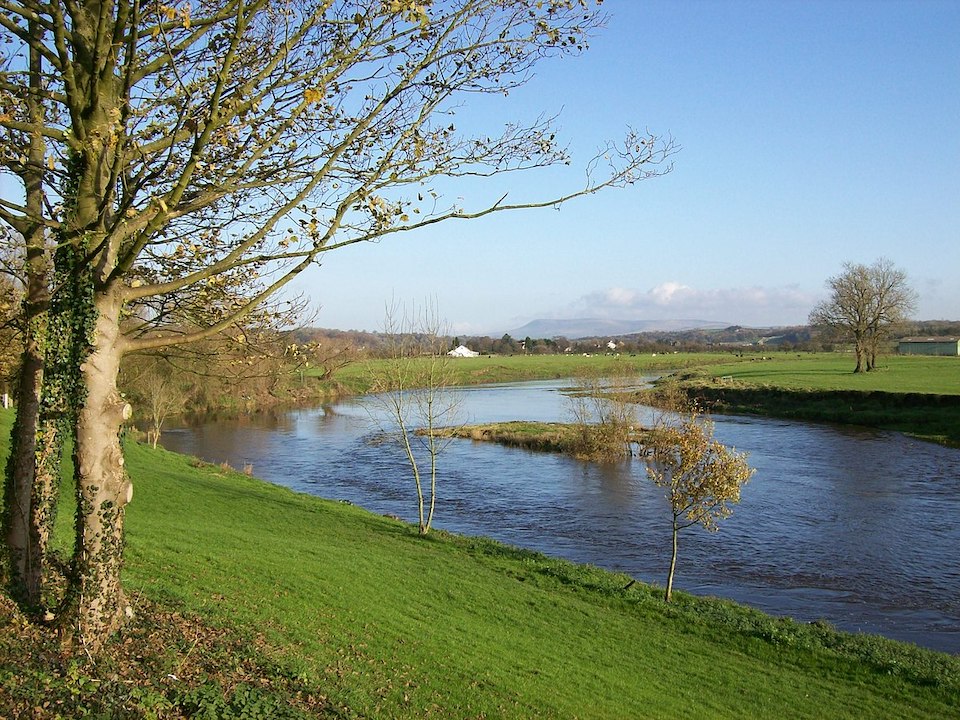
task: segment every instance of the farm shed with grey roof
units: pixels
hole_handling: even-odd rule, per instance
[[[898,353],[903,354],[928,355],[955,356],[960,356],[960,337],[912,337],[899,340],[898,347]]]

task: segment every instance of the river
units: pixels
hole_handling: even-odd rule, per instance
[[[757,473],[743,490],[742,501],[714,534],[695,527],[681,532],[676,588],[730,598],[773,614],[805,621],[823,619],[844,630],[875,633],[952,653],[960,653],[960,498],[960,452],[884,431],[737,416],[716,416],[716,438],[747,453]],[[566,457],[461,440],[453,442],[441,455],[436,527],[478,535],[626,573],[645,581],[664,584],[669,560],[669,510],[661,491],[646,480],[642,460],[600,465]],[[382,440],[380,411],[370,398],[353,398],[335,405],[181,425],[163,432],[162,444],[169,449],[240,468],[250,463],[256,476],[290,488],[414,520],[416,513],[413,483],[399,446]],[[463,420],[473,423],[520,419],[548,421],[570,419],[570,403],[556,381],[467,388],[462,391]],[[641,409],[641,422],[650,420],[650,409]]]

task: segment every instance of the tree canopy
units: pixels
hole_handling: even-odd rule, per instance
[[[580,52],[601,18],[579,2],[476,1],[421,3],[410,0],[284,1],[262,0],[250,3],[5,3],[3,72],[0,82],[4,170],[21,179],[40,176],[44,199],[42,215],[10,198],[0,199],[0,219],[22,232],[33,222],[54,232],[63,231],[65,193],[75,194],[85,229],[97,228],[97,243],[90,248],[100,287],[123,280],[122,300],[149,307],[138,315],[156,331],[133,342],[138,346],[171,341],[170,308],[186,303],[205,312],[203,327],[217,325],[263,298],[324,252],[450,219],[462,219],[521,206],[551,204],[608,186],[628,184],[658,171],[673,145],[652,136],[629,133],[624,143],[607,145],[590,164],[584,185],[565,196],[469,208],[444,199],[435,181],[441,177],[490,176],[571,161],[547,119],[507,125],[488,134],[468,135],[458,131],[456,112],[464,94],[506,93],[525,81],[535,63],[547,57]],[[46,142],[41,168],[21,152],[37,134]],[[257,289],[238,295],[229,290],[254,278]],[[23,59],[31,53],[39,56],[39,73],[30,71]]]
[[[328,251],[433,225],[514,209],[548,206],[666,172],[673,140],[629,130],[622,142],[608,143],[586,164],[584,182],[557,197],[507,198],[476,205],[446,199],[440,179],[487,178],[571,162],[548,117],[467,133],[458,128],[457,113],[471,94],[507,93],[527,81],[536,62],[581,52],[604,18],[584,0],[247,0],[167,2],[131,0],[75,1],[0,0],[0,172],[19,183],[21,194],[0,197],[0,222],[22,238],[30,285],[24,307],[33,327],[35,382],[20,384],[44,402],[20,402],[17,427],[26,428],[32,411],[41,430],[28,430],[13,445],[15,458],[34,458],[33,437],[42,437],[49,484],[55,482],[62,437],[75,436],[78,506],[77,547],[61,624],[94,650],[126,611],[119,580],[124,506],[133,498],[117,434],[131,411],[116,387],[120,358],[130,352],[201,339],[232,326]],[[43,558],[43,548],[28,548],[24,523],[48,523],[56,494],[21,468],[8,477],[7,497],[17,497],[18,519],[4,518],[15,575],[25,573],[23,558]],[[41,258],[54,246],[54,276],[47,278]]]

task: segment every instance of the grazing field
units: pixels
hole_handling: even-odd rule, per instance
[[[877,369],[868,373],[853,374],[854,362],[851,355],[844,353],[737,353],[727,352],[630,355],[599,354],[591,356],[571,355],[487,356],[451,359],[449,364],[456,384],[464,385],[576,377],[581,375],[648,374],[680,371],[688,379],[721,380],[743,385],[780,388],[787,390],[836,390],[866,392],[948,394],[960,395],[960,357],[886,356],[879,358]],[[367,389],[375,369],[382,361],[368,360],[347,365],[336,374],[336,381],[346,388],[361,392]]]
[[[230,470],[129,442],[126,462],[137,490],[128,511],[126,589],[140,616],[109,648],[109,658],[96,664],[60,658],[5,605],[0,613],[0,717],[178,717],[207,708],[207,717],[559,718],[686,717],[723,718],[939,718],[955,716],[960,705],[960,659],[876,637],[841,634],[824,625],[778,620],[730,602],[681,594],[668,606],[658,590],[620,575],[479,539],[437,533],[421,539],[413,527],[351,506],[294,493]],[[71,503],[63,504],[59,543],[67,547]]]
[[[880,358],[877,369],[868,373],[854,374],[852,358],[842,354],[809,354],[805,355],[775,355],[734,363],[714,364],[674,374],[686,390],[715,412],[753,414],[811,421],[862,425],[904,432],[926,440],[960,448],[960,357],[891,356]]]
[[[772,387],[791,390],[831,390],[864,392],[911,393],[960,395],[960,357],[896,356],[879,357],[877,369],[867,373],[852,373],[855,363],[851,355],[839,353],[783,354],[739,357],[736,362],[706,365],[689,378],[724,379],[739,385]]]

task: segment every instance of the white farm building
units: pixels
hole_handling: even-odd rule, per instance
[[[449,351],[447,354],[452,357],[475,357],[479,356],[479,353],[471,350],[464,345],[460,345],[453,350]]]

